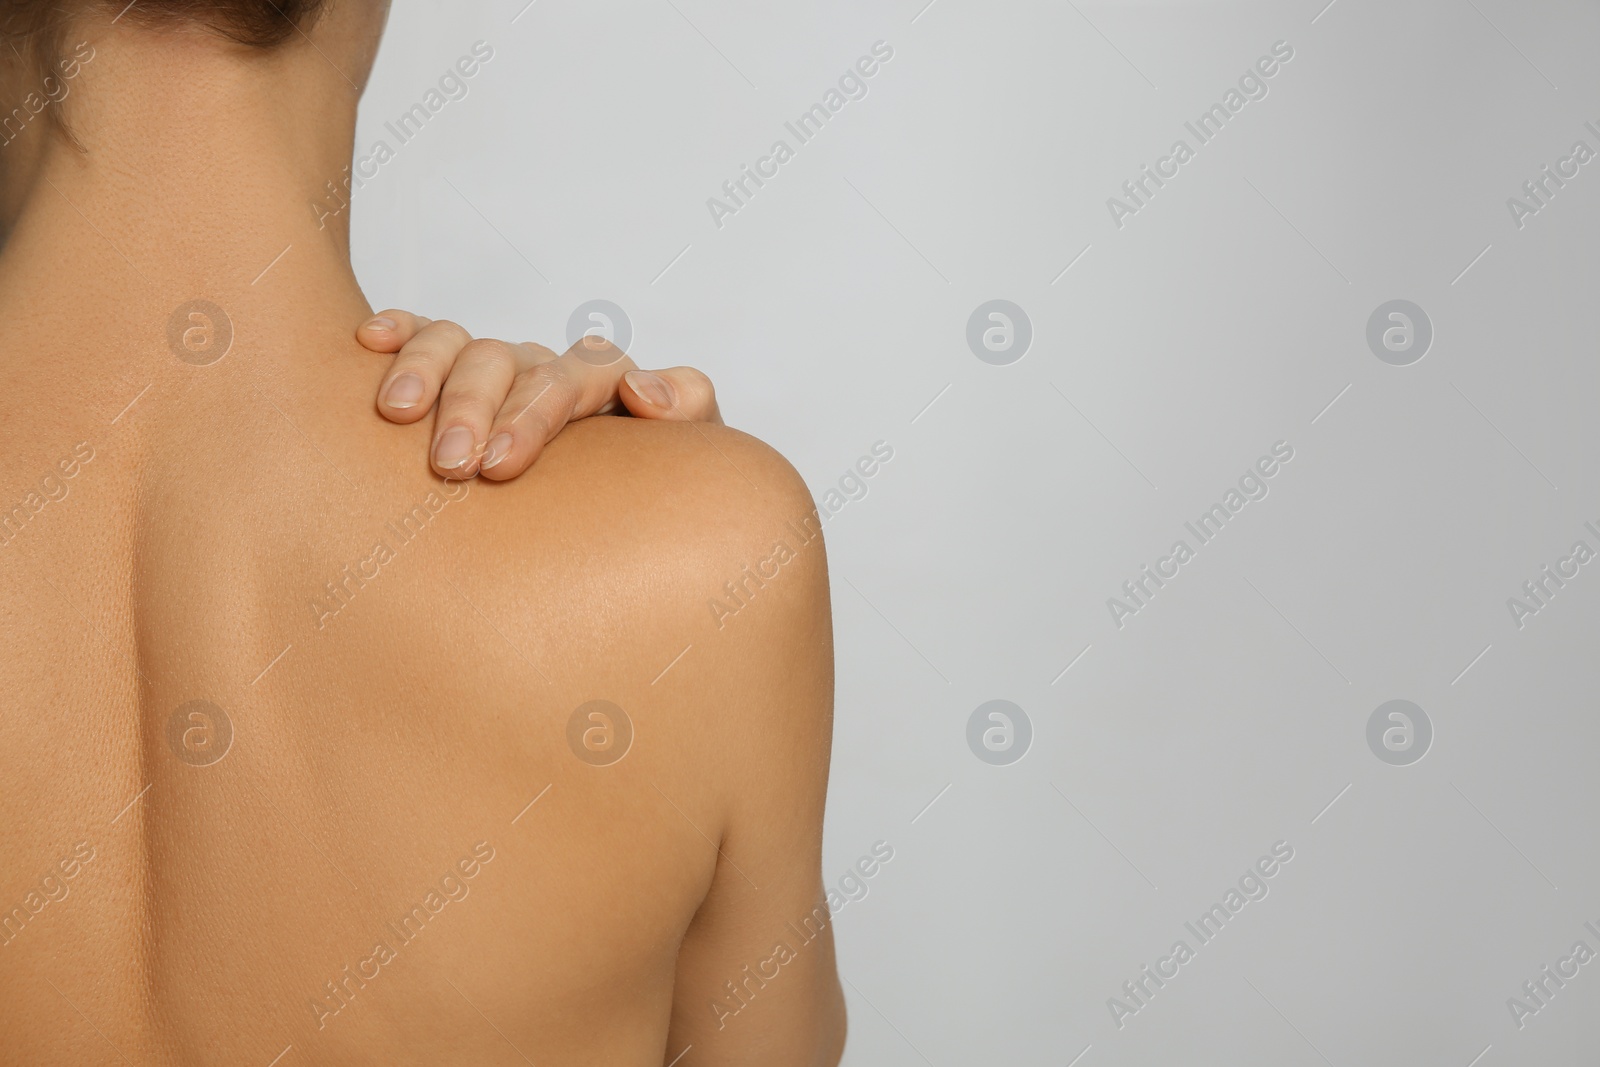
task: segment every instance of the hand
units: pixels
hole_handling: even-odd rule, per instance
[[[398,354],[378,390],[377,408],[388,420],[405,425],[420,420],[439,402],[430,463],[440,475],[461,479],[479,473],[492,480],[508,480],[523,473],[567,423],[593,415],[628,414],[641,418],[722,423],[712,383],[702,372],[688,366],[645,372],[607,340],[587,335],[561,356],[540,345],[473,338],[454,322],[436,321],[391,308],[359,326],[356,339],[371,351]]]

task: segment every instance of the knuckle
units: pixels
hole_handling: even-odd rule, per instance
[[[530,359],[533,365],[556,361],[559,357],[557,353],[542,344],[531,342],[523,342],[520,346]]]
[[[416,333],[402,349],[399,355],[400,359],[430,364],[447,362],[471,339],[468,335],[453,324],[435,323]],[[441,326],[452,326],[454,330],[440,329]]]
[[[474,339],[467,342],[460,351],[460,359],[469,360],[474,364],[496,370],[513,370],[516,364],[516,352],[513,346],[503,341],[492,339]]]
[[[495,409],[500,404],[500,394],[477,384],[455,384],[453,379],[447,382],[441,400],[442,407],[448,408],[448,414],[480,416]]]
[[[558,400],[571,391],[572,386],[568,373],[559,361],[552,361],[535,366],[525,373],[525,388],[531,390],[534,396],[553,397]]]
[[[441,363],[435,355],[424,349],[408,348],[397,355],[392,366],[391,377],[407,372],[418,374],[427,381],[437,383],[441,375]]]
[[[705,373],[694,367],[684,367],[679,369],[680,374],[688,386],[696,391],[709,396],[714,394],[715,388],[713,382]]]
[[[546,369],[554,365],[546,364],[526,372],[504,405],[511,413],[511,421],[527,426],[541,426],[553,420],[550,412],[571,404],[572,390],[564,375],[556,371]]]
[[[471,336],[463,327],[451,320],[437,320],[428,324],[424,329],[431,339],[436,339],[442,343],[453,343],[459,348],[471,340]]]

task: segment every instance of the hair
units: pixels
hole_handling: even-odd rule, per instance
[[[135,0],[125,5],[123,0],[0,0],[0,35],[14,46],[21,43],[38,58],[54,55],[62,33],[73,18],[91,11],[118,11],[117,17],[155,27],[196,24],[230,41],[252,49],[266,50],[279,46],[316,19],[325,7],[328,0]]]
[[[307,29],[323,12],[330,0],[132,0],[131,4],[120,0],[0,0],[0,38],[6,47],[0,49],[0,68],[14,57],[33,68],[33,75],[48,89],[54,79],[66,35],[73,20],[91,13],[106,15],[115,10],[114,22],[124,19],[156,29],[192,25],[252,51],[264,52],[275,48]],[[82,147],[58,109],[51,109],[48,121],[81,151]]]

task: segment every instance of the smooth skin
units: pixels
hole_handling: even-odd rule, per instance
[[[819,864],[833,711],[832,639],[826,561],[808,491],[792,467],[764,443],[716,424],[661,418],[580,418],[552,439],[553,413],[484,477],[446,481],[420,460],[436,443],[425,419],[395,427],[372,404],[392,376],[349,331],[374,314],[351,273],[345,231],[319,228],[307,202],[350,161],[356,101],[381,33],[381,6],[347,0],[278,53],[247,55],[203,32],[153,30],[107,6],[66,37],[94,47],[61,108],[83,151],[38,119],[0,156],[0,361],[0,971],[0,1062],[25,1064],[629,1065],[830,1067],[839,1061],[846,1026]],[[516,388],[457,396],[438,370],[446,416],[492,431]],[[604,388],[571,383],[571,413],[605,408]],[[0,101],[27,93],[21,67],[0,77]],[[538,454],[522,477],[492,481]]]

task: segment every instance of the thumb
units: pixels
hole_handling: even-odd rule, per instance
[[[631,370],[624,375],[617,392],[630,413],[636,417],[670,421],[686,421],[723,423],[716,400],[714,387],[709,378],[697,369],[689,367],[678,367],[655,371]]]

